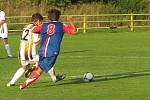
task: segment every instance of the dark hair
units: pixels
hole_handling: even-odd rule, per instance
[[[38,21],[36,20],[42,21],[43,20],[43,16],[39,13],[34,13],[32,16],[31,21]]]
[[[61,13],[59,10],[55,9],[52,9],[48,11],[48,18],[52,21],[58,21],[60,17]]]

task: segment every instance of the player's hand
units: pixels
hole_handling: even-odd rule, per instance
[[[6,22],[5,20],[0,20],[0,24],[2,24]]]
[[[0,19],[0,24],[1,26],[2,22]]]
[[[71,16],[67,16],[67,21],[69,22],[73,22],[73,17]]]

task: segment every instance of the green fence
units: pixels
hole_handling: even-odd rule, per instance
[[[74,19],[74,22],[78,29],[79,29],[83,30],[84,34],[88,29],[107,29],[126,28],[131,30],[132,31],[136,28],[149,28],[150,26],[150,14],[134,14],[130,13],[132,14],[110,14],[92,15],[72,15]],[[7,19],[8,23],[9,31],[21,31],[24,26],[30,22],[31,16],[8,16]],[[66,16],[68,15],[63,15],[62,14],[60,22],[61,21],[65,23],[66,23]],[[47,19],[46,15],[45,17],[44,15],[44,21],[48,20]]]

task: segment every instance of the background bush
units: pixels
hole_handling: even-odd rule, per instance
[[[57,8],[61,10],[63,14],[93,14],[110,13],[145,13],[149,13],[149,5],[150,0],[0,0],[0,8],[5,11],[7,15],[30,15],[35,12],[39,12],[43,14],[44,15],[46,15],[47,10],[50,8]]]

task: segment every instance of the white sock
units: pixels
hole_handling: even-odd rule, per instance
[[[15,74],[10,82],[10,84],[15,84],[16,81],[22,76],[25,71],[22,67],[20,68],[19,68]]]
[[[55,72],[53,66],[48,72],[48,73],[51,77],[52,81],[56,81],[56,77]]]
[[[11,55],[11,52],[9,44],[6,44],[5,47],[6,51],[8,56]]]

